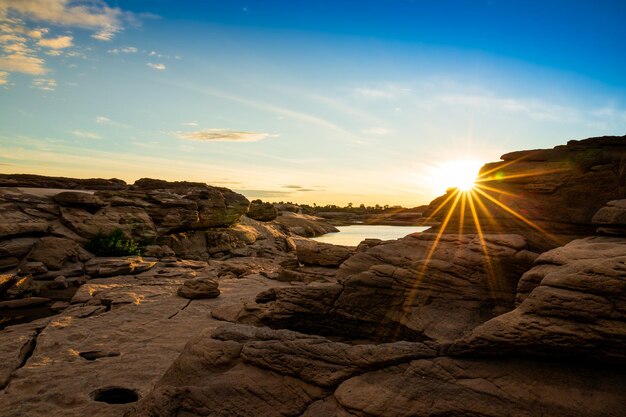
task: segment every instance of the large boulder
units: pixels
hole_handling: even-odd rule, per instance
[[[565,246],[542,254],[537,260],[537,266],[525,274],[520,282],[519,304],[516,309],[493,319],[476,328],[464,339],[456,342],[449,352],[455,354],[518,354],[529,355],[592,358],[613,363],[626,363],[626,266],[626,238],[591,237],[571,242]]]
[[[104,206],[106,204],[97,197],[92,194],[84,192],[74,192],[69,191],[56,194],[52,199],[62,206],[77,207],[82,207],[88,209],[97,209]]]
[[[316,237],[328,233],[339,232],[339,230],[324,220],[318,217],[286,211],[282,211],[279,215],[273,222],[273,223],[294,234],[305,237]]]
[[[626,236],[626,199],[621,200],[616,200],[610,201],[596,213],[592,219],[592,222],[599,227],[598,232],[605,234]]]
[[[187,280],[178,288],[177,293],[178,295],[184,298],[193,299],[200,299],[215,298],[219,296],[220,292],[218,283],[216,280],[209,277],[200,277]]]
[[[278,211],[274,205],[270,203],[257,199],[252,201],[250,205],[249,209],[246,215],[251,218],[258,221],[271,221],[275,219],[278,215]]]
[[[298,261],[306,265],[323,266],[330,266],[337,267],[340,265],[354,253],[349,247],[318,242],[306,239],[296,239],[296,251]]]
[[[152,220],[143,208],[136,207],[112,206],[107,206],[97,211],[93,214],[83,208],[69,207],[61,207],[62,216],[61,221],[80,236],[86,238],[93,238],[101,234],[109,235],[117,230],[122,230],[127,237],[148,241],[153,240],[157,235],[156,229]]]
[[[80,245],[73,241],[68,239],[53,237],[43,237],[36,243],[31,251],[26,258],[29,262],[40,262],[49,270],[60,270],[68,263],[74,263],[87,261],[94,256],[83,249]]]

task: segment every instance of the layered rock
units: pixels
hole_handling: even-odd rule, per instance
[[[152,392],[128,416],[176,416],[182,413],[191,415],[270,416],[301,415],[312,402],[323,399],[342,381],[365,370],[375,369],[415,358],[433,357],[436,352],[432,347],[419,343],[402,342],[397,344],[367,345],[354,346],[333,342],[324,338],[282,330],[276,331],[255,327],[230,325],[200,335],[188,343],[180,357],[173,364]]]
[[[596,213],[592,219],[593,224],[598,226],[598,232],[603,234],[612,235],[626,236],[626,199],[622,200],[616,200],[610,201]]]
[[[267,302],[258,314],[262,322],[274,327],[284,327],[302,331],[378,340],[395,340],[399,339],[452,341],[482,323],[514,307],[515,289],[519,278],[532,262],[533,255],[525,250],[526,244],[522,237],[514,235],[486,235],[482,241],[478,236],[443,235],[439,239],[436,234],[414,234],[402,239],[382,243],[345,260],[338,271],[339,283],[304,287],[286,288],[276,291],[275,301]],[[490,255],[485,256],[485,248]]]
[[[278,217],[272,222],[294,234],[305,237],[313,237],[328,233],[338,232],[339,230],[319,217],[286,211],[282,211]]]
[[[470,207],[470,200],[457,195],[457,189],[450,189],[446,195],[434,200],[425,214],[443,221],[449,212],[454,212],[446,224],[448,233],[456,231],[462,226],[466,232],[472,233],[477,230],[475,218],[477,218],[482,231],[492,233],[517,233],[527,237],[531,249],[541,252],[564,244],[574,239],[595,233],[593,215],[609,201],[626,198],[626,136],[608,136],[577,141],[573,140],[564,145],[549,149],[514,152],[501,156],[502,162],[488,163],[481,169],[476,189],[471,194],[474,208]]]
[[[250,207],[247,213],[247,216],[253,219],[260,221],[271,221],[275,219],[278,214],[278,210],[273,204],[265,202],[265,203],[258,199],[251,201]]]
[[[493,319],[476,328],[465,338],[455,343],[449,352],[454,354],[465,353],[495,355],[513,353],[520,355],[559,356],[583,357],[614,363],[626,363],[626,258],[626,238],[591,237],[571,242],[565,246],[542,254],[536,261],[537,266],[526,273],[521,279],[517,297],[518,305],[516,309]]]

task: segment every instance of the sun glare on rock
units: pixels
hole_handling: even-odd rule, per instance
[[[433,183],[433,187],[437,192],[441,193],[450,188],[456,188],[462,191],[468,191],[474,188],[475,182],[479,172],[482,163],[474,160],[456,160],[444,162],[436,167],[432,175]]]

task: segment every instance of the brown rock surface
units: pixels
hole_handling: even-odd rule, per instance
[[[571,242],[567,245],[542,254],[537,260],[538,265],[523,276],[520,285],[524,291],[518,294],[519,304],[515,310],[499,316],[474,329],[472,333],[452,346],[450,353],[497,354],[513,353],[547,356],[577,356],[616,363],[626,363],[626,266],[626,238],[592,237]]]
[[[273,222],[294,234],[305,237],[313,237],[322,235],[327,233],[338,232],[339,230],[324,220],[318,217],[286,211],[281,211]]]
[[[353,254],[353,250],[348,247],[318,242],[306,239],[296,239],[296,251],[298,261],[306,265],[338,267],[340,265]]]
[[[82,302],[74,304],[56,316],[25,325],[12,326],[0,331],[0,380],[7,385],[0,393],[0,415],[8,417],[36,416],[93,417],[119,417],[134,404],[111,404],[95,401],[92,395],[109,387],[117,387],[130,390],[142,398],[148,394],[180,353],[188,340],[196,336],[204,329],[214,328],[223,323],[211,318],[210,311],[217,307],[254,299],[255,295],[272,286],[283,285],[257,275],[233,279],[220,280],[221,296],[213,299],[191,300],[181,298],[176,295],[177,288],[188,279],[207,274],[207,264],[182,261],[167,267],[158,267],[137,275],[94,279],[77,290]],[[282,383],[285,379],[277,376],[276,381]]]
[[[367,345],[352,346],[335,342],[319,337],[282,330],[277,331],[238,325],[229,325],[201,335],[189,342],[182,353],[148,397],[139,403],[136,409],[126,416],[148,416],[157,415],[165,417],[186,414],[190,415],[271,416],[300,415],[309,404],[328,395],[330,389],[343,380],[366,369],[372,369],[414,358],[434,356],[435,352],[431,347],[418,343],[401,342],[397,344]]]
[[[386,242],[354,255],[344,262],[338,272],[339,283],[281,289],[277,291],[276,301],[265,304],[261,320],[274,327],[284,327],[302,331],[341,335],[345,337],[384,340],[406,339],[410,340],[433,339],[441,341],[451,341],[480,324],[514,307],[515,289],[519,278],[530,265],[530,260],[519,256],[525,249],[525,239],[515,235],[485,235],[485,244],[489,251],[489,258],[484,257],[482,244],[477,236],[443,235],[426,265],[425,260],[434,245],[436,234],[412,234],[402,239]]]
[[[616,200],[610,201],[596,213],[592,219],[592,222],[596,225],[600,226],[598,231],[604,234],[626,236],[626,199],[622,200]]]
[[[568,364],[522,360],[472,360],[443,358],[414,360],[408,364],[364,374],[348,380],[340,385],[334,393],[335,402],[327,405],[328,410],[324,417],[370,416],[375,417],[426,416],[520,416],[529,417],[545,415],[564,417],[621,416],[624,404],[623,391],[626,387],[621,370],[582,364]],[[317,414],[303,414],[308,417],[312,417]]]
[[[54,201],[55,201],[62,206],[77,207],[82,207],[88,209],[97,209],[104,206],[106,204],[101,200],[92,194],[83,192],[76,192],[68,191],[59,193],[53,196]]]
[[[278,211],[273,204],[265,202],[265,203],[260,200],[252,200],[250,206],[250,207],[246,215],[251,218],[258,221],[271,221],[275,219],[278,215]]]
[[[61,270],[66,263],[74,263],[91,259],[93,255],[83,249],[80,245],[73,241],[68,239],[53,237],[45,237],[36,242],[31,252],[25,258],[31,262],[41,262],[49,270]]]
[[[220,292],[217,281],[208,277],[200,277],[187,280],[178,288],[177,294],[183,298],[192,299],[200,299],[215,298],[219,296]]]

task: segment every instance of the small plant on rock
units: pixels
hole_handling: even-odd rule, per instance
[[[89,241],[85,247],[85,249],[97,256],[118,256],[141,255],[139,244],[131,238],[127,238],[121,229],[117,229],[107,235],[100,231],[94,238]]]

